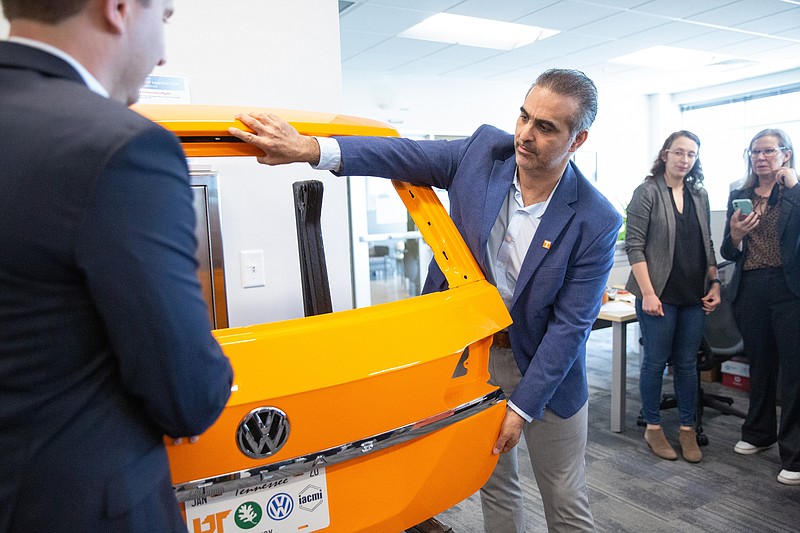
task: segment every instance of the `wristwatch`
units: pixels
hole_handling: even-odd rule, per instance
[[[709,285],[718,284],[722,285],[721,284],[721,280],[718,278],[713,279],[709,280]]]

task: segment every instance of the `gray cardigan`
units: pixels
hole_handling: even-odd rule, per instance
[[[651,282],[658,297],[662,294],[671,271],[675,244],[675,219],[670,192],[662,176],[652,180],[648,180],[637,187],[627,208],[626,229],[626,251],[630,265],[646,261]],[[716,266],[716,258],[710,234],[710,210],[707,192],[702,188],[696,189],[689,187],[701,230],[708,266]],[[625,288],[638,298],[642,298],[642,293],[632,271]]]

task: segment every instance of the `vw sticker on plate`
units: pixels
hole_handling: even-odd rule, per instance
[[[308,533],[328,527],[330,522],[326,478],[324,468],[318,468],[299,476],[263,482],[255,486],[226,493],[222,495],[186,502],[185,506],[187,527],[190,533],[214,532],[219,533],[284,533],[301,531]]]

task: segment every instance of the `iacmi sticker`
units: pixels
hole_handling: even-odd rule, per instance
[[[188,533],[285,533],[301,531],[305,533],[327,528],[330,523],[326,477],[324,468],[319,468],[298,476],[267,481],[253,487],[241,489],[220,495],[187,502],[185,506]]]

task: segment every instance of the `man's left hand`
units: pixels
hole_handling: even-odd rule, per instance
[[[508,452],[518,444],[525,421],[526,420],[510,408],[507,408],[505,417],[502,424],[500,433],[492,451],[493,454],[499,454]]]

